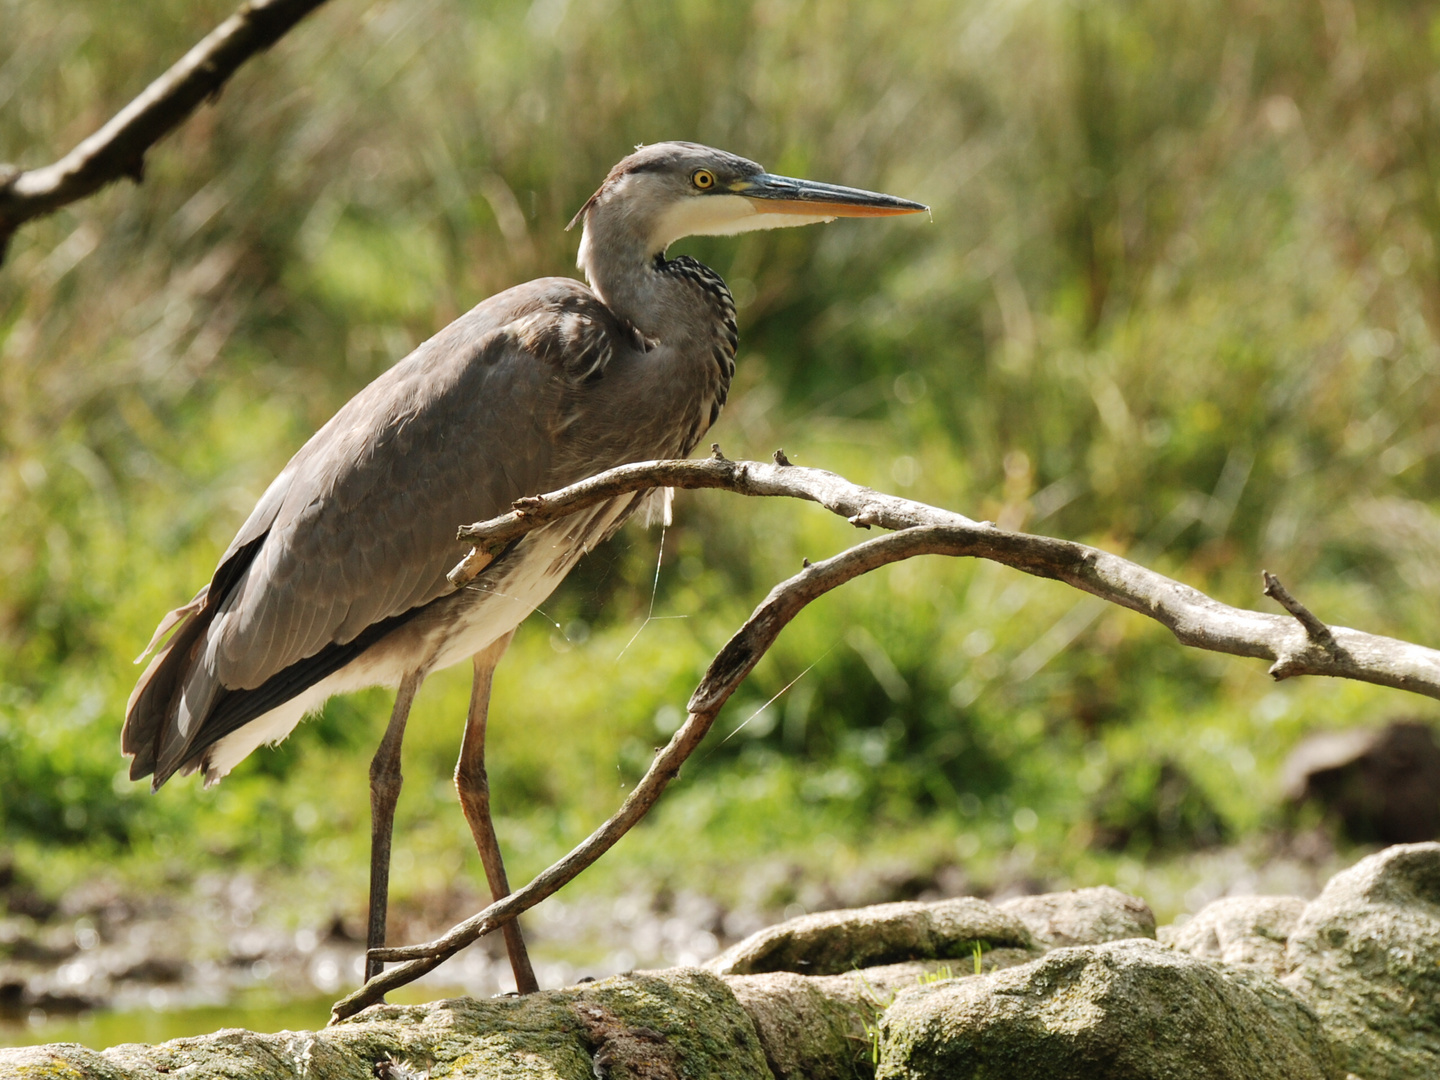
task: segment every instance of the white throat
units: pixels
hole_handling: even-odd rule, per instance
[[[766,212],[764,201],[731,194],[688,196],[667,207],[651,225],[645,245],[647,259],[665,251],[673,242],[688,236],[716,236],[829,222],[836,219],[833,214],[805,214]],[[592,273],[592,232],[587,214],[577,255],[577,264],[593,287],[595,283]]]
[[[834,221],[834,215],[766,212],[765,201],[728,194],[689,197],[674,203],[661,214],[651,234],[651,239],[657,251],[662,251],[675,241],[687,236],[706,236],[733,235],[747,232]]]

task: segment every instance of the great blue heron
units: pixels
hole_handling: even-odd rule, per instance
[[[454,781],[495,899],[509,890],[491,819],[483,754],[492,673],[516,628],[587,551],[611,534],[649,495],[630,495],[532,533],[496,558],[470,586],[452,591],[445,574],[467,550],[456,539],[457,526],[504,512],[516,498],[555,489],[622,463],[688,455],[721,412],[734,368],[738,332],[731,294],[716,273],[690,257],[665,258],[675,239],[926,210],[921,204],[881,194],[770,175],[752,161],[701,145],[672,142],[643,147],[617,164],[570,224],[584,224],[577,260],[591,287],[569,278],[543,278],[493,296],[456,320],[362,390],[300,449],[270,485],[194,599],[161,620],[150,649],[169,633],[131,694],[121,740],[133,780],[152,775],[155,790],[176,774],[202,770],[208,786],[262,744],[278,742],[331,695],[374,685],[398,686],[392,717],[371,766],[372,848],[368,948],[384,945],[393,811],[401,784],[400,747],[413,696],[428,672],[473,657],[474,687]],[[505,937],[519,992],[537,988],[517,925],[510,922]]]

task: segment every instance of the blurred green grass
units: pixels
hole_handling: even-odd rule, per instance
[[[1275,571],[1326,620],[1429,643],[1438,640],[1440,387],[1436,231],[1440,226],[1440,18],[1424,5],[1245,1],[862,3],[331,1],[151,154],[144,186],[119,185],[20,232],[0,277],[0,810],[5,845],[51,889],[105,864],[179,879],[203,866],[316,867],[362,891],[366,764],[390,700],[378,691],[332,702],[283,747],[259,753],[213,791],[179,780],[153,798],[126,779],[117,736],[138,653],[162,613],[191,596],[266,483],[332,410],[411,347],[485,295],[541,273],[574,273],[569,216],[632,143],[689,137],[743,153],[778,171],[892,191],[933,205],[933,222],[853,223],[681,245],[723,272],[739,300],[743,347],[733,400],[713,434],[730,457],[790,458],[972,515],[1125,552],[1232,603],[1261,607],[1259,568]],[[1085,884],[1206,837],[1248,838],[1279,824],[1277,765],[1307,731],[1434,709],[1389,691],[1316,682],[1271,686],[1260,665],[1187,652],[1143,619],[996,567],[935,560],[891,567],[820,601],[784,633],[651,821],[591,877],[599,889],[637,874],[732,893],[757,859],[786,858],[818,874],[900,853],[921,863],[960,862],[980,881],[1017,856],[1030,875]],[[710,656],[775,580],[853,540],[852,530],[814,508],[682,493],[646,627],[660,535],[634,527],[592,557],[523,629],[497,680],[490,773],[513,879],[524,880],[598,823],[645,768]],[[0,159],[35,166],[69,149],[228,12],[228,3],[0,0]],[[412,892],[480,871],[449,787],[468,674],[455,669],[429,681],[410,729],[399,823]],[[1196,828],[1174,838],[1134,828],[1106,847],[1107,815],[1145,816],[1166,766],[1189,778]]]

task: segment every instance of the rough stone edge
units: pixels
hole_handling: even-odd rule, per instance
[[[993,948],[1035,948],[1031,933],[1023,920],[977,897],[960,897],[931,903],[909,901],[819,912],[799,917],[762,929],[723,951],[704,965],[706,969],[726,976],[751,975],[785,971],[816,977],[846,973],[843,968],[799,971],[785,959],[797,943],[806,943],[821,960],[850,934],[860,932],[862,937],[885,937],[909,941],[890,950],[878,950],[858,961],[866,966],[920,960],[964,961],[963,951],[955,953],[954,948],[972,940]],[[898,954],[886,958],[887,951]]]
[[[526,1034],[558,1044],[574,1041],[585,1059],[569,1071],[591,1072],[604,1051],[610,1062],[647,1044],[663,1058],[667,1037],[650,1026],[644,1013],[674,1007],[685,1042],[716,1042],[712,1064],[727,1061],[726,1076],[769,1078],[762,1042],[749,1013],[722,978],[698,968],[673,968],[655,972],[633,972],[589,984],[541,992],[523,999],[448,999],[415,1006],[377,1005],[338,1025],[313,1032],[255,1033],[236,1028],[154,1044],[123,1044],[100,1052],[73,1043],[0,1050],[0,1078],[22,1080],[148,1080],[183,1069],[196,1080],[265,1080],[308,1076],[330,1080],[373,1080],[378,1063],[393,1058],[418,1077],[439,1057],[450,1068],[498,1040],[516,1042],[517,1077]],[[699,995],[730,1015],[722,1032],[696,1023],[697,1015],[683,1011],[683,1001],[667,1003],[667,992],[682,999]],[[469,1031],[463,1021],[466,1014],[494,1013],[492,1030]],[[567,1055],[565,1045],[556,1045],[535,1075],[553,1075],[552,1065]],[[547,1010],[558,1014],[553,1028],[524,1023]],[[621,1006],[627,997],[639,999],[634,1012]],[[444,1058],[445,1045],[463,1052]],[[510,1051],[491,1045],[488,1049],[502,1054]]]

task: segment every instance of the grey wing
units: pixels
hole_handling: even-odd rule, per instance
[[[475,341],[463,320],[420,348],[397,377],[374,384],[346,405],[286,468],[294,472],[263,545],[219,616],[211,638],[217,676],[228,689],[252,689],[291,664],[331,644],[347,644],[368,628],[449,592],[446,574],[469,548],[455,539],[458,526],[502,513],[519,497],[540,492],[552,483],[556,445],[572,418],[569,403],[576,385],[604,376],[620,329],[588,291],[569,279],[548,279],[514,292],[539,293],[544,301]]]
[[[356,649],[385,624],[449,591],[445,575],[466,549],[454,539],[458,525],[501,513],[516,497],[541,491],[551,479],[553,450],[575,382],[567,364],[555,361],[584,355],[587,377],[601,376],[616,324],[587,290],[574,281],[550,280],[496,297],[446,329],[350,401],[287,465],[235,538],[209,588],[177,614],[180,627],[140,680],[128,710],[122,748],[134,755],[132,777],[154,772],[158,784],[222,735],[316,682],[347,644]],[[242,706],[235,698],[263,688]]]
[[[277,672],[333,643],[346,644],[371,625],[424,604],[449,590],[445,575],[467,549],[454,538],[459,525],[500,513],[517,497],[537,490],[548,467],[549,447],[542,421],[551,378],[511,333],[501,330],[478,342],[462,364],[424,365],[375,394],[361,394],[337,414],[296,459],[294,474],[263,545],[217,616],[208,644],[216,677],[228,689],[253,689]]]

